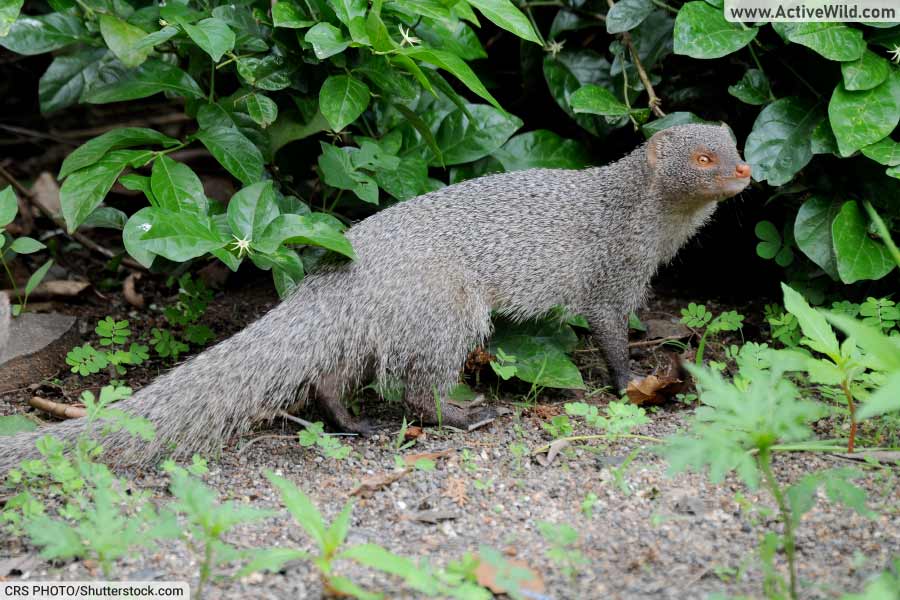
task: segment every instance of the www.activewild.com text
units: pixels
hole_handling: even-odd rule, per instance
[[[729,7],[728,11],[733,19],[744,21],[762,21],[774,19],[787,19],[800,21],[812,19],[827,19],[841,22],[862,19],[881,19],[885,21],[892,21],[896,19],[897,13],[896,9],[887,7],[861,7],[857,5],[837,4],[829,4],[824,6],[810,7],[803,5],[786,7],[780,4],[777,8],[765,7]]]

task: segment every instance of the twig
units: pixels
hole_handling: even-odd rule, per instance
[[[277,415],[287,420],[298,424],[306,428],[311,428],[314,424],[303,419],[290,414],[283,410],[280,410]],[[350,432],[337,432],[335,433],[323,433],[324,436],[341,437],[356,437],[358,434]]]
[[[61,144],[73,146],[78,146],[78,143],[72,140],[67,140],[54,135],[16,126],[0,124],[0,130],[3,130],[20,135],[29,137],[35,139],[43,139],[53,141]]]
[[[0,164],[0,176],[8,181],[20,194],[26,198],[47,218],[51,220],[65,232],[67,231],[66,225],[62,218],[55,215],[41,203],[34,201],[34,194],[19,182]],[[118,255],[111,250],[95,242],[83,234],[76,231],[77,232],[67,233],[71,237],[85,247],[109,258],[113,258]],[[121,262],[130,268],[144,270],[144,266],[128,257],[124,257]]]
[[[656,94],[652,84],[646,71],[643,66],[633,42],[630,33],[626,31],[619,34],[620,38],[625,46],[629,49],[633,63],[648,95],[648,104],[653,114],[659,117],[663,117],[667,114],[660,108],[661,100]],[[615,4],[615,0],[606,0],[611,10]]]
[[[33,407],[53,415],[60,418],[71,419],[86,417],[87,412],[85,408],[71,405],[63,404],[37,396],[33,396],[29,401],[29,405]]]
[[[628,344],[628,348],[633,348],[640,347],[661,345],[667,343],[665,342],[680,340],[686,337],[691,337],[688,335],[674,335],[672,336],[668,336],[661,338],[657,338],[650,340],[644,340],[635,342],[631,342]]]
[[[287,439],[296,440],[298,436],[294,435],[266,434],[257,437],[251,440],[241,447],[238,451],[238,455],[242,454],[249,447],[257,442],[267,439]]]

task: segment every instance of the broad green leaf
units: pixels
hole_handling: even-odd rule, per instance
[[[345,39],[342,32],[337,28],[329,23],[321,22],[311,28],[304,36],[305,41],[311,44],[316,57],[322,60],[342,52],[349,46],[350,41]]]
[[[653,11],[655,7],[650,0],[618,0],[608,12],[606,16],[606,28],[608,33],[613,34],[629,31],[641,24]]]
[[[430,47],[439,47],[444,50],[452,53],[467,61],[480,59],[488,57],[479,39],[470,26],[461,21],[428,20],[421,23],[416,28],[416,32]]]
[[[472,92],[491,103],[496,108],[502,110],[499,104],[487,90],[472,70],[464,61],[454,54],[439,50],[416,47],[404,49],[404,54],[438,67],[452,74]]]
[[[851,91],[867,90],[876,87],[885,81],[891,72],[891,66],[889,61],[867,49],[858,60],[841,63],[842,75],[845,89]]]
[[[143,63],[148,57],[153,48],[134,49],[135,44],[148,34],[144,30],[113,15],[103,14],[99,18],[101,34],[106,45],[113,53],[126,67],[133,68]]]
[[[424,159],[417,157],[404,157],[398,167],[394,170],[378,169],[374,171],[374,177],[378,186],[398,200],[407,200],[424,193],[428,190],[428,165]]]
[[[264,181],[245,187],[233,195],[228,204],[227,213],[228,222],[233,234],[240,239],[255,241],[260,238],[264,230],[279,214],[279,210],[275,198],[271,181]]]
[[[236,128],[219,126],[209,129],[202,129],[197,133],[197,137],[223,167],[244,184],[248,185],[257,182],[262,178],[264,166],[264,160],[258,148]]]
[[[142,39],[136,42],[133,47],[134,50],[152,49],[156,46],[166,42],[180,33],[180,30],[176,27],[168,25],[157,31],[154,31],[148,34]]]
[[[837,144],[835,137],[828,119],[823,119],[815,128],[812,133],[811,140],[811,149],[814,155],[819,154],[832,154],[837,155],[838,151]]]
[[[702,124],[708,122],[691,112],[679,112],[670,113],[663,117],[652,121],[642,126],[642,132],[647,139],[658,132],[676,126],[686,124]]]
[[[467,0],[468,4],[476,8],[489,20],[499,27],[511,32],[521,38],[538,44],[542,43],[527,17],[509,0]]]
[[[610,63],[596,52],[590,50],[562,51],[555,57],[549,54],[545,55],[542,67],[544,77],[550,93],[559,107],[583,128],[595,135],[605,135],[611,128],[605,118],[585,113],[575,113],[571,105],[571,97],[576,91],[589,84],[598,84],[604,87],[613,83],[610,77]]]
[[[292,482],[269,471],[265,471],[265,476],[279,493],[282,503],[288,510],[297,522],[312,539],[318,549],[324,548],[326,543],[326,525],[321,514],[312,501]]]
[[[184,22],[182,26],[189,37],[217,63],[225,53],[231,51],[234,47],[236,39],[234,33],[223,20],[212,17],[199,21],[195,26]]]
[[[276,28],[283,28],[298,29],[311,27],[316,24],[316,20],[311,20],[303,13],[298,5],[293,2],[281,0],[272,6],[272,11],[273,23]]]
[[[128,220],[123,229],[122,238],[123,244],[129,255],[146,268],[150,269],[156,255],[148,249],[142,239],[143,235],[152,228],[158,209],[154,207],[145,207],[133,214]]]
[[[863,38],[863,32],[859,29],[848,26],[842,23],[809,22],[790,23],[786,30],[787,39],[793,42],[808,47],[826,58],[836,61],[851,61],[859,59],[863,54],[866,48],[866,44]]]
[[[27,281],[24,290],[26,296],[31,294],[34,291],[44,278],[54,263],[53,259],[50,259],[30,275]]]
[[[575,113],[588,113],[606,116],[620,117],[628,115],[630,111],[628,107],[617,99],[610,91],[605,88],[595,85],[588,85],[581,88],[571,95],[571,105]]]
[[[681,7],[675,20],[674,37],[674,53],[701,59],[719,58],[735,52],[748,44],[756,37],[758,29],[754,27],[742,28],[740,24],[726,21],[722,10],[714,7],[705,2],[697,0],[686,3]]]
[[[26,55],[35,55],[49,52],[89,38],[89,34],[84,28],[80,18],[73,15],[58,13],[53,13],[42,16],[20,16],[11,25],[5,37],[0,36],[0,45],[16,53]]]
[[[762,105],[768,103],[772,98],[769,82],[764,72],[758,69],[748,69],[740,81],[735,84],[728,87],[729,94],[748,104],[755,105]]]
[[[358,170],[352,163],[349,152],[351,148],[343,148],[321,143],[322,152],[318,160],[318,165],[326,184],[341,189],[351,190],[362,200],[369,203],[377,204],[379,199],[377,185],[374,179],[365,173]]]
[[[0,38],[4,37],[9,33],[11,26],[16,20],[24,3],[24,0],[0,0]]]
[[[896,372],[900,373],[900,338],[886,335],[879,329],[848,316],[832,312],[826,312],[825,316],[827,320],[846,333],[848,337],[852,338],[857,345],[875,358],[879,364],[879,368],[885,371]]]
[[[262,94],[252,93],[240,98],[236,105],[239,108],[245,109],[252,119],[264,129],[276,121],[278,114],[278,108],[276,103],[268,97]]]
[[[751,164],[753,176],[757,181],[768,181],[771,186],[783,185],[792,179],[812,159],[811,137],[813,130],[824,117],[823,111],[817,106],[796,96],[778,100],[768,105],[758,116],[746,141],[745,148],[745,159]]]
[[[799,248],[815,263],[834,279],[838,280],[838,274],[832,235],[832,224],[841,207],[840,203],[821,196],[813,196],[804,202],[798,211],[794,225],[794,237]]]
[[[204,255],[212,250],[224,247],[227,243],[207,216],[173,212],[157,208],[154,212],[151,227],[139,238],[139,244],[149,252],[159,255],[176,262],[184,262]]]
[[[535,322],[531,321],[517,324],[504,320],[498,321],[496,330],[489,343],[490,353],[498,354],[498,349],[502,349],[504,353],[515,357],[515,374],[519,379],[547,387],[574,389],[582,389],[584,385],[580,372],[567,354],[572,351],[577,343],[577,337],[571,327],[551,318]]]
[[[319,109],[334,131],[340,131],[353,122],[361,115],[368,105],[370,97],[369,89],[364,83],[348,75],[331,75],[324,82],[319,93]]]
[[[280,246],[284,244],[304,244],[322,247],[341,254],[355,260],[355,253],[348,239],[328,221],[319,217],[323,214],[301,215],[289,214],[276,216],[266,227],[255,246],[263,253],[272,253]]]
[[[175,161],[163,154],[154,161],[150,180],[151,190],[159,208],[176,213],[190,213],[205,215],[208,210],[208,204],[202,184],[198,176],[186,164]]]
[[[449,114],[441,121],[435,140],[442,151],[444,165],[453,165],[473,161],[493,153],[498,149],[523,125],[519,118],[486,105],[470,105],[466,106],[474,118],[474,123],[459,108]],[[430,163],[436,166],[438,160],[434,157]]]
[[[111,150],[126,148],[142,145],[161,145],[170,147],[179,144],[177,140],[151,129],[127,127],[114,129],[88,141],[80,146],[65,158],[60,169],[59,180],[63,179],[72,173],[95,163]]]
[[[15,219],[18,212],[18,201],[11,185],[7,185],[4,189],[0,190],[0,228],[4,227]]]
[[[34,431],[37,427],[37,422],[22,415],[12,415],[0,417],[0,437],[13,435],[17,433]]]
[[[849,156],[861,148],[879,141],[891,133],[900,121],[900,71],[895,70],[883,83],[869,90],[861,91],[848,91],[842,82],[837,85],[832,95],[828,109],[829,119],[842,156]]]
[[[840,355],[840,349],[837,339],[833,330],[826,320],[823,313],[812,308],[802,295],[783,283],[781,285],[783,291],[785,308],[796,317],[808,345],[815,350],[833,358]]]
[[[31,254],[47,247],[44,244],[30,237],[20,237],[13,240],[12,244],[8,247],[12,250],[20,254]]]
[[[339,20],[347,27],[353,40],[358,43],[368,45],[369,41],[366,31],[366,23],[365,16],[368,4],[367,0],[326,0],[334,11]]]
[[[291,82],[291,74],[295,69],[281,56],[272,54],[263,58],[248,57],[240,58],[236,61],[238,73],[247,83],[254,87],[268,91],[277,91],[287,88]]]
[[[204,97],[203,91],[190,76],[179,68],[157,59],[149,59],[137,68],[126,72],[124,76],[116,82],[94,88],[85,94],[84,101],[97,104],[133,100],[148,97],[161,92],[168,92],[176,95],[195,99]]]
[[[123,230],[129,217],[122,211],[112,207],[105,206],[101,206],[96,209],[87,217],[83,223],[85,227],[105,228]]]
[[[328,129],[329,125],[318,110],[309,121],[300,121],[297,110],[280,111],[275,123],[269,129],[270,147],[273,154],[290,142],[303,139],[320,132]]]
[[[589,162],[589,157],[583,146],[574,140],[565,139],[550,131],[544,130],[537,130],[514,136],[508,140],[500,149],[493,153],[493,157],[499,160],[506,172],[534,168],[548,168],[579,169],[585,167]]]
[[[108,50],[104,48],[84,49],[71,56],[56,56],[39,81],[39,97],[41,112],[46,114],[65,108],[80,101],[85,90],[99,79],[99,74],[105,62],[103,59],[108,55]]]
[[[105,155],[98,161],[71,174],[62,185],[60,191],[60,201],[64,218],[69,232],[74,232],[78,227],[101,203],[121,173],[133,160],[145,154],[141,150],[113,150]]]
[[[865,219],[856,201],[849,201],[844,203],[832,224],[832,233],[838,273],[842,281],[848,284],[863,280],[876,280],[882,278],[896,266],[884,244],[877,242],[869,237]]]
[[[863,155],[881,164],[892,167],[900,165],[900,144],[887,136],[880,141],[862,148],[861,151]]]

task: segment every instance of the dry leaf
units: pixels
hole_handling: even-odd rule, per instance
[[[467,493],[467,481],[462,478],[453,477],[453,478],[448,479],[446,487],[442,494],[445,497],[452,499],[457,505],[461,507],[466,505],[469,499]]]
[[[401,519],[410,521],[414,521],[432,524],[436,524],[442,521],[458,519],[458,515],[449,511],[433,510],[426,510],[413,513],[408,513],[401,515]]]
[[[479,585],[485,587],[495,594],[505,594],[508,590],[497,583],[498,570],[495,566],[483,560],[479,556],[479,563],[475,570],[475,574]],[[545,585],[542,579],[538,573],[527,565],[524,561],[510,558],[506,560],[508,565],[526,570],[530,575],[530,578],[518,581],[519,590],[540,594],[545,593]]]
[[[630,381],[627,386],[626,393],[630,401],[634,404],[640,406],[662,404],[681,390],[683,382],[682,380],[665,375],[662,376],[650,375],[642,379]]]
[[[79,295],[91,285],[87,282],[68,280],[57,280],[44,282],[37,286],[29,296],[29,299],[44,299],[58,297],[74,297]],[[24,289],[20,290],[1,290],[12,298],[24,295]]]
[[[409,468],[378,474],[364,478],[356,488],[350,492],[350,496],[367,497],[371,496],[373,493],[382,489],[401,478],[412,470]]]
[[[549,466],[563,449],[570,445],[569,441],[565,439],[559,439],[549,444],[546,456],[542,454],[535,455],[535,458],[541,466]]]
[[[435,461],[439,458],[449,456],[455,453],[455,449],[448,449],[443,451],[428,453],[423,453],[407,455],[403,458],[405,464],[409,466],[414,466],[418,461],[423,459]]]
[[[416,440],[424,436],[425,432],[423,428],[418,426],[409,426],[404,433],[404,439],[408,441],[409,440]]]
[[[145,306],[145,300],[143,296],[136,291],[135,282],[141,278],[142,274],[139,272],[132,272],[125,280],[123,284],[123,294],[126,301],[133,306],[140,309]]]
[[[42,206],[49,214],[56,215],[61,215],[60,193],[60,189],[56,180],[52,174],[48,172],[42,172],[35,181],[32,187],[32,201]]]
[[[82,407],[60,403],[34,395],[29,401],[29,405],[33,407],[58,417],[66,419],[83,418],[86,414],[86,409]]]

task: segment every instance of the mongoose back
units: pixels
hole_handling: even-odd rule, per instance
[[[346,430],[365,431],[365,424],[352,419],[340,397],[364,379],[389,374],[405,381],[405,406],[411,417],[426,422],[437,422],[436,399],[455,385],[468,352],[490,335],[492,309],[515,319],[536,318],[559,304],[585,316],[606,357],[615,385],[624,387],[629,378],[626,316],[642,302],[653,273],[687,241],[715,210],[716,203],[746,188],[751,177],[726,126],[688,125],[665,129],[616,163],[582,170],[537,169],[493,175],[459,183],[390,207],[354,225],[347,233],[358,259],[311,274],[281,304],[242,331],[170,371],[116,406],[154,422],[157,437],[148,444],[121,432],[107,434],[103,443],[115,462],[145,464],[168,450],[178,455],[215,450],[230,437],[306,397],[316,398],[335,423]],[[34,433],[18,434],[0,443],[0,474],[35,453],[35,440],[48,433],[71,442],[84,430],[84,424],[75,419]],[[462,427],[481,417],[444,402],[440,410],[442,423]]]

